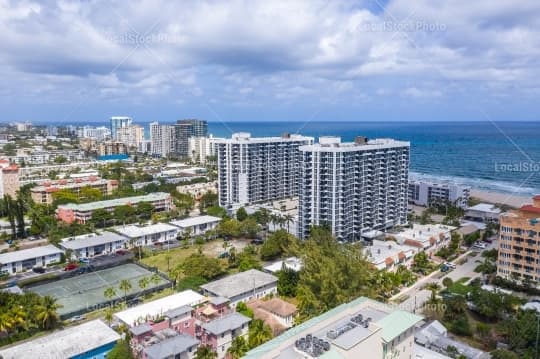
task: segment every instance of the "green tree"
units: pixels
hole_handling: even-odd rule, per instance
[[[201,253],[194,253],[185,259],[183,263],[179,265],[182,273],[189,277],[200,277],[206,280],[210,280],[215,278],[221,275],[225,272],[223,267],[220,261],[216,258],[211,258]]]
[[[79,198],[84,201],[86,202],[90,202],[97,201],[101,200],[103,196],[101,190],[97,189],[98,188],[93,188],[89,186],[84,186],[80,191]]]
[[[440,285],[435,282],[431,282],[426,285],[426,289],[428,289],[431,293],[429,301],[429,303],[434,304],[438,303],[439,301],[438,297],[437,299],[437,294],[440,289]]]
[[[253,319],[254,318],[254,314],[252,309],[251,309],[243,302],[239,302],[236,307],[236,312],[240,313],[248,317]]]
[[[132,289],[132,285],[130,281],[126,279],[122,279],[124,280],[121,280],[119,285],[119,289],[124,292],[124,301],[127,302],[127,292],[131,290]]]
[[[109,308],[106,308],[104,318],[105,320],[108,324],[110,326],[113,320],[114,311],[113,310],[110,306]]]
[[[111,302],[110,304],[112,305],[112,300],[116,295],[117,294],[115,288],[113,287],[107,287],[104,291],[104,296]]]
[[[134,359],[129,343],[126,339],[123,339],[118,341],[111,351],[107,354],[107,359]]]
[[[70,203],[79,203],[79,200],[78,195],[67,189],[62,189],[57,191],[52,194],[53,202],[53,206],[56,207],[59,205]]]
[[[101,227],[106,227],[108,222],[112,220],[112,214],[107,210],[102,208],[98,208],[92,212],[91,218],[91,222],[95,225]]]
[[[150,278],[148,277],[143,277],[138,281],[138,285],[143,291],[143,296],[145,293],[146,288],[150,285]]]
[[[197,350],[195,354],[195,359],[213,359],[217,358],[217,353],[213,351],[212,347],[211,347],[207,345],[200,345],[197,349]]]
[[[208,208],[214,206],[218,206],[218,195],[215,193],[211,192],[207,192],[201,196],[200,203],[200,208],[203,213],[206,208]]]
[[[372,269],[371,265],[361,254],[361,247],[356,244],[342,244],[338,243],[327,228],[321,227],[312,227],[309,238],[304,241],[302,248],[298,255],[303,262],[302,273],[298,284],[297,295],[300,314],[305,317],[312,317],[360,296],[374,296],[376,291],[371,284],[376,274]]]
[[[278,281],[277,289],[280,296],[292,297],[296,297],[298,284],[300,278],[300,274],[294,270],[284,267],[277,273]]]
[[[231,341],[231,345],[228,349],[227,352],[230,358],[231,359],[239,359],[243,357],[247,352],[248,350],[248,346],[246,341],[244,337],[242,336],[238,336]]]
[[[56,299],[50,296],[44,296],[41,303],[36,307],[36,317],[39,322],[42,329],[50,329],[54,327],[59,321],[59,316],[57,311],[61,306],[56,301]]]
[[[137,205],[136,209],[136,213],[140,218],[145,219],[150,219],[152,215],[155,210],[155,208],[151,203],[147,202],[141,202]]]
[[[490,354],[492,359],[520,359],[520,357],[515,353],[505,349],[497,349],[489,353]]]
[[[217,217],[223,218],[227,217],[227,212],[224,208],[217,206],[212,206],[207,208],[206,209],[206,214]]]
[[[121,205],[116,207],[115,207],[114,211],[113,211],[115,219],[129,223],[133,222],[136,215],[136,211],[135,208],[129,205]]]
[[[260,319],[256,319],[251,321],[248,332],[248,344],[250,349],[254,348],[266,342],[272,338],[272,332],[271,328],[267,325]]]
[[[237,210],[236,215],[237,220],[241,222],[248,218],[248,215],[244,207],[242,207]]]

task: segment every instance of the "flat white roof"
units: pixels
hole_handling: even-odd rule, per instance
[[[237,133],[233,133],[231,138],[215,138],[214,141],[216,143],[261,143],[286,142],[309,141],[313,142],[314,138],[297,134],[291,134],[287,137],[280,137],[276,136],[272,137],[251,137],[251,134],[246,132],[241,132]]]
[[[50,334],[6,349],[0,350],[0,356],[5,359],[35,358],[52,359],[61,359],[70,358],[87,352],[105,345],[115,342],[120,339],[120,335],[100,320],[95,320],[88,322],[62,330],[57,331]]]
[[[102,232],[104,233],[93,236],[86,236],[77,238],[70,240],[65,241],[60,243],[59,245],[65,249],[69,249],[74,250],[101,245],[105,244],[112,243],[119,241],[125,241],[126,238],[115,233],[109,232]]]
[[[414,223],[412,228],[405,228],[400,232],[396,234],[391,234],[396,238],[416,240],[422,242],[429,241],[431,237],[435,237],[442,233],[447,234],[456,229],[456,227],[438,224],[423,225]],[[435,238],[438,240],[440,238]]]
[[[406,141],[400,141],[387,138],[383,138],[368,140],[367,144],[358,144],[354,142],[339,142],[342,140],[335,138],[331,141],[322,140],[324,141],[315,144],[300,146],[299,151],[318,152],[344,152],[365,151],[369,151],[387,149],[405,147],[410,147],[410,142]],[[322,141],[320,137],[318,141]]]
[[[0,263],[5,264],[31,259],[39,257],[52,255],[62,253],[62,250],[52,245],[47,245],[43,246],[37,247],[17,251],[0,254]]]
[[[139,305],[117,313],[114,316],[123,322],[127,325],[132,326],[138,324],[139,321],[144,322],[148,318],[154,317],[163,314],[167,311],[184,306],[192,306],[197,305],[205,301],[207,298],[191,290],[187,290],[151,302]]]
[[[368,256],[368,260],[372,263],[377,264],[385,261],[387,258],[396,256],[402,251],[407,257],[406,253],[410,251],[414,251],[417,249],[406,245],[400,245],[393,241],[389,241],[373,240],[373,244],[371,246],[367,246],[363,248],[363,252]],[[412,253],[408,256],[412,255]]]
[[[485,203],[480,203],[476,205],[468,208],[467,210],[470,211],[468,210],[483,212],[497,214],[501,213],[501,209],[498,208],[491,204]]]
[[[295,257],[290,257],[283,260],[281,260],[273,263],[264,267],[264,270],[268,272],[274,273],[278,271],[281,271],[283,267],[284,264],[287,269],[289,269],[293,270],[297,272],[301,270],[303,266],[302,262],[299,258]]]
[[[185,228],[192,227],[198,225],[212,223],[219,222],[223,219],[222,218],[213,216],[206,215],[200,216],[183,219],[181,220],[171,221],[170,224],[176,226],[176,227]]]
[[[171,231],[176,231],[179,229],[176,227],[168,224],[162,223],[155,224],[144,226],[129,225],[127,226],[116,227],[115,230],[119,233],[130,238],[137,238],[145,235],[149,235]]]
[[[203,289],[217,296],[221,296],[230,299],[235,297],[265,286],[277,283],[278,278],[270,274],[254,269],[250,269],[250,270],[227,276],[227,277],[199,286]]]

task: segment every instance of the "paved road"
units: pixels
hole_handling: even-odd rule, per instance
[[[457,268],[438,278],[442,274],[438,271],[436,271],[418,281],[411,287],[405,289],[390,299],[394,300],[403,295],[407,295],[410,297],[398,305],[403,310],[415,312],[417,308],[421,308],[427,301],[431,295],[431,291],[422,288],[427,284],[433,282],[437,282],[442,288],[442,282],[444,278],[448,277],[455,281],[461,278],[466,277],[473,279],[481,276],[481,274],[474,272],[474,270],[478,264],[478,260],[482,261],[481,252],[478,252],[476,256],[469,258],[470,250],[453,261]],[[493,243],[489,244],[485,250],[496,248],[497,244],[495,240]],[[456,264],[463,258],[467,258],[467,261],[461,265]]]

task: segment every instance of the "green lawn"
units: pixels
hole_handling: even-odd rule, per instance
[[[448,289],[448,291],[452,293],[457,294],[464,296],[469,292],[472,291],[470,287],[464,284],[466,282],[471,278],[468,277],[464,277],[459,279],[451,285]]]
[[[179,247],[168,250],[170,251],[165,250],[155,253],[148,252],[141,262],[149,266],[157,267],[162,273],[168,273],[168,265],[167,261],[169,257],[169,268],[172,269],[183,262],[188,257],[192,254],[197,252],[199,247],[198,245],[190,245],[186,247]],[[202,245],[201,247],[204,254],[210,257],[216,257],[219,253],[224,251],[223,246],[223,240],[213,240]]]

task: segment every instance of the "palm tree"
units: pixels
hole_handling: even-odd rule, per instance
[[[239,359],[243,357],[248,350],[247,342],[243,336],[237,336],[231,343],[231,345],[227,351],[227,355],[228,354],[230,359]]]
[[[124,302],[128,303],[127,302],[127,292],[131,290],[132,288],[131,282],[129,280],[125,279],[124,279],[120,281],[119,288],[121,290],[124,292]]]
[[[13,326],[14,325],[13,320],[13,319],[9,313],[3,313],[1,314],[0,315],[0,333],[8,332]]]
[[[286,224],[287,228],[287,232],[291,233],[290,232],[290,224],[294,222],[294,218],[293,216],[289,214],[285,214],[282,218],[283,218],[283,222]]]
[[[431,292],[431,296],[429,300],[430,303],[434,304],[438,302],[437,296],[436,296],[439,289],[440,289],[440,285],[435,282],[432,282],[426,285],[426,289],[430,290]]]
[[[211,347],[207,345],[203,345],[199,346],[195,354],[195,359],[213,359],[217,358],[217,353],[213,351]]]
[[[272,338],[272,329],[261,320],[255,318],[250,324],[248,334],[249,334],[248,339],[248,343],[250,348],[254,348],[264,343]]]
[[[40,304],[36,307],[37,312],[36,317],[40,324],[43,329],[50,329],[59,321],[59,316],[57,310],[62,306],[56,303],[56,299],[50,296],[44,296]]]
[[[108,324],[110,326],[113,319],[113,311],[111,307],[110,307],[106,309],[104,318],[105,320]]]
[[[143,290],[143,296],[145,293],[145,289],[149,286],[150,282],[150,278],[146,277],[142,277],[138,282],[138,286]]]
[[[112,305],[112,300],[116,295],[116,289],[115,291],[114,287],[109,287],[104,290],[104,296],[111,301],[110,305],[111,304]]]

